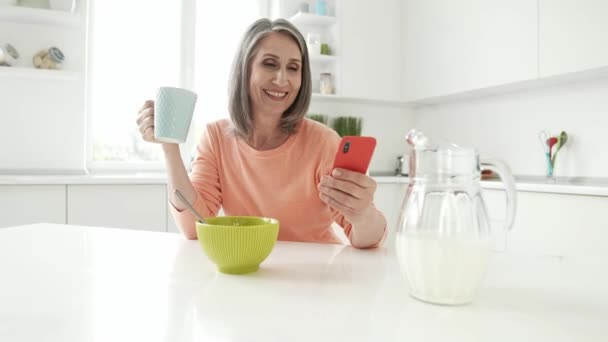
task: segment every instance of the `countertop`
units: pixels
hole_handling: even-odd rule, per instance
[[[166,174],[159,172],[138,172],[136,173],[96,173],[77,175],[55,175],[51,174],[29,175],[0,175],[0,185],[76,185],[89,184],[93,185],[104,184],[166,184]],[[515,175],[516,187],[518,191],[587,195],[596,196],[608,196],[608,178],[574,177],[559,177],[554,181],[548,181],[544,176]],[[410,179],[406,176],[397,176],[392,172],[371,172],[370,176],[379,184],[408,184]],[[503,187],[500,181],[496,179],[481,181],[481,187],[489,189],[502,189]]]
[[[195,241],[188,241],[178,234],[49,224],[38,224],[0,229],[0,341],[173,341],[491,341],[495,342],[532,341],[608,341],[608,280],[608,261],[596,258],[562,258],[509,254],[494,254],[482,289],[474,303],[464,306],[441,306],[424,303],[411,298],[393,252],[385,249],[358,250],[348,246],[305,243],[279,242],[257,273],[241,276],[219,274]]]

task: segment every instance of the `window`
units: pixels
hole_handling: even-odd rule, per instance
[[[195,91],[199,94],[199,98],[192,128],[191,135],[199,137],[206,123],[228,116],[228,81],[233,58],[241,38],[246,29],[259,15],[258,4],[254,1],[242,0],[244,1],[201,1],[197,3],[195,59],[196,63],[194,83]]]
[[[163,165],[160,146],[142,141],[135,123],[136,114],[145,100],[154,98],[156,88],[163,85],[193,88],[199,95],[188,143],[181,148],[186,162],[191,156],[191,152],[204,126],[207,122],[227,116],[227,85],[230,67],[236,47],[246,27],[259,16],[261,5],[257,2],[249,0],[216,1],[204,0],[159,0],[155,1],[133,0],[127,1],[106,0],[91,2],[88,88],[89,150],[88,163],[90,169],[161,169]]]

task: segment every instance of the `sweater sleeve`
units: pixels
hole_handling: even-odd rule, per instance
[[[218,135],[220,130],[213,124],[208,124],[202,135],[198,145],[195,159],[192,163],[192,170],[189,176],[191,182],[196,192],[196,198],[191,205],[204,217],[212,217],[217,215],[222,203],[222,197],[219,174],[220,170],[219,161],[219,139]],[[177,224],[184,232],[195,231],[195,225],[196,219],[192,213],[188,210],[177,210],[174,206],[170,204],[172,214]]]

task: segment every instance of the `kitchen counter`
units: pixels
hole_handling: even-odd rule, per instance
[[[0,175],[0,185],[47,185],[104,184],[166,184],[166,174],[158,172],[140,172],[136,173],[95,173],[83,175]],[[537,176],[515,175],[516,189],[520,191],[601,196],[608,196],[608,178],[574,177],[559,177],[553,182],[549,182],[544,176]],[[370,175],[377,183],[382,184],[390,183],[395,184],[407,184],[410,179],[406,176],[399,176],[391,172],[371,172]],[[493,189],[502,189],[502,183],[497,179],[481,181],[482,188]]]
[[[196,241],[186,241],[178,234],[47,224],[32,225],[0,229],[0,341],[297,341],[551,341],[607,341],[608,335],[608,276],[608,260],[597,258],[540,257],[529,255],[493,254],[484,286],[474,304],[463,306],[437,306],[414,300],[409,295],[394,255],[385,249],[359,250],[347,246],[304,243],[279,242],[257,273],[241,276],[219,274],[204,255]]]

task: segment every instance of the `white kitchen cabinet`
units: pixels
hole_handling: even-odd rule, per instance
[[[526,0],[472,0],[454,1],[432,0],[405,0],[403,4],[403,31],[404,53],[403,59],[404,99],[412,101],[460,93],[477,89],[537,78],[538,53],[537,2]]]
[[[65,185],[0,185],[0,228],[4,227],[37,223],[66,223],[66,208],[65,195],[66,189]]]
[[[401,0],[379,0],[372,2],[340,1],[339,21],[341,27],[340,40],[341,70],[341,95],[347,97],[380,100],[401,101],[402,83],[401,77],[403,64],[401,30]]]
[[[142,230],[167,231],[167,218],[168,210],[167,206],[166,185],[162,184],[156,185],[104,185],[68,185],[67,190],[68,224],[112,227]]]
[[[517,213],[514,228],[508,235],[507,242],[507,247],[509,251],[531,254],[558,256],[599,256],[606,257],[606,241],[608,241],[608,215],[608,197],[600,196],[570,195],[517,191]],[[483,192],[490,218],[495,223],[505,217],[504,191],[483,189]]]
[[[405,194],[407,184],[405,183],[389,182],[391,183],[377,183],[377,187],[374,199],[374,202],[377,208],[384,214],[387,221],[387,231],[388,231],[384,246],[391,249],[393,248],[395,236],[397,229],[400,210]]]
[[[549,76],[591,69],[608,66],[608,46],[607,42],[608,26],[608,2],[604,0],[539,0],[539,66],[540,76]]]

